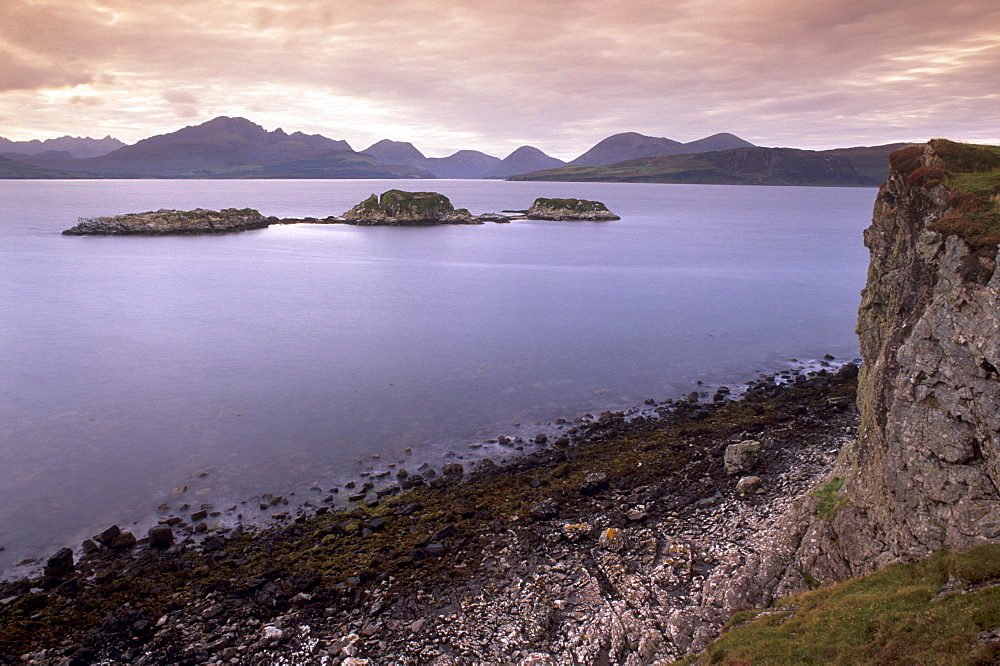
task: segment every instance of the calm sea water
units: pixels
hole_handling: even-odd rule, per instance
[[[854,320],[868,260],[860,234],[869,221],[875,190],[857,189],[459,181],[0,181],[0,547],[0,569],[79,541],[107,525],[149,518],[160,502],[229,505],[263,492],[308,494],[309,484],[341,482],[360,468],[405,458],[409,468],[500,433],[534,433],[556,418],[671,397],[705,384],[740,383],[799,359],[857,356]],[[252,207],[280,217],[340,214],[369,194],[399,187],[438,190],[475,213],[526,208],[537,195],[602,199],[623,220],[609,223],[530,222],[416,229],[298,225],[220,236],[164,237],[62,237],[78,217],[172,208]],[[183,498],[170,499],[170,490],[187,484]]]

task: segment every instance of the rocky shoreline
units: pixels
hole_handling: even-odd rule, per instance
[[[140,539],[112,529],[90,544],[78,563],[61,551],[47,563],[47,575],[0,586],[0,663],[373,663],[565,663],[569,661],[639,663],[670,660],[701,647],[718,631],[727,608],[710,617],[699,611],[711,573],[762,548],[758,540],[792,501],[828,474],[839,447],[855,435],[853,364],[837,373],[787,374],[787,384],[764,378],[737,400],[728,400],[726,391],[653,405],[649,415],[610,412],[572,427],[545,447],[500,467],[488,459],[467,470],[455,461],[439,470],[407,473],[382,489],[357,487],[350,508],[340,509],[334,500],[306,504],[270,528],[215,528],[209,515],[192,516],[193,528],[171,520]]]

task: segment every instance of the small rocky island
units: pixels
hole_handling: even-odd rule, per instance
[[[455,209],[447,196],[433,192],[408,192],[394,189],[383,193],[380,197],[374,194],[344,213],[343,220],[347,224],[364,225],[421,226],[443,224],[483,224],[482,220],[474,216],[465,208]]]
[[[64,231],[63,235],[177,235],[223,233],[265,228],[274,224],[345,224],[363,226],[395,226],[476,225],[488,222],[505,223],[517,219],[548,220],[616,220],[620,218],[609,211],[602,202],[574,199],[552,199],[538,198],[527,211],[513,211],[522,214],[513,216],[496,213],[472,214],[465,208],[455,208],[446,196],[433,192],[408,192],[394,189],[385,192],[380,196],[373,194],[340,216],[330,216],[323,218],[281,218],[266,216],[252,208],[213,210],[198,209],[183,211],[162,209],[157,211],[91,218],[80,218],[77,225]]]
[[[92,218],[80,218],[77,225],[62,232],[65,235],[176,235],[222,233],[264,228],[272,224],[280,222],[279,218],[263,216],[259,211],[250,208],[238,209],[233,208],[216,211],[197,208],[191,211],[165,210]]]
[[[602,221],[619,220],[620,217],[609,211],[603,202],[578,199],[540,198],[536,199],[532,205],[526,212],[527,219],[534,220],[575,221],[579,220]]]

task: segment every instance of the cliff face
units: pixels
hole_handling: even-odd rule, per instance
[[[860,423],[858,439],[842,448],[829,484],[799,499],[750,552],[736,553],[706,579],[699,609],[686,618],[695,651],[705,644],[701,638],[739,609],[765,606],[784,596],[875,571],[892,562],[917,560],[941,549],[964,550],[981,543],[1000,542],[1000,273],[996,268],[1000,223],[1000,149],[933,141],[925,147],[907,147],[892,154],[890,173],[875,202],[873,221],[863,236],[872,256],[857,325],[864,362],[859,379],[858,400]]]
[[[1000,536],[1000,337],[1000,272],[995,271],[996,253],[958,236],[936,232],[959,214],[964,198],[950,187],[949,178],[938,171],[950,169],[945,142],[931,142],[919,155],[917,168],[910,172],[912,153],[898,152],[890,176],[877,198],[872,226],[864,234],[872,261],[859,313],[858,331],[865,364],[859,385],[859,405],[862,421],[861,437],[846,490],[853,506],[833,528],[840,534],[865,513],[876,547],[897,560],[923,556],[941,548],[964,549]],[[860,557],[866,549],[846,548],[843,553],[854,568],[868,569]]]
[[[860,436],[857,443],[842,453],[837,474],[844,477],[842,506],[831,520],[816,521],[806,534],[798,557],[800,566],[824,582],[874,571],[888,562],[917,559],[942,548],[961,550],[1000,538],[1000,271],[996,270],[1000,150],[939,141],[894,152],[890,173],[876,200],[872,225],[865,231],[865,243],[872,253],[867,284],[863,292],[857,329],[865,362],[859,381]]]

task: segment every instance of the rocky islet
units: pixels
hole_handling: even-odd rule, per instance
[[[64,231],[64,235],[145,235],[152,236],[229,233],[265,228],[272,225],[305,223],[318,224],[344,224],[360,226],[402,226],[475,225],[489,222],[504,223],[517,219],[578,220],[616,220],[620,218],[609,212],[602,202],[573,199],[538,199],[521,216],[496,213],[471,214],[467,209],[454,207],[448,197],[435,192],[411,192],[394,189],[379,195],[373,194],[340,216],[330,216],[322,218],[280,218],[263,215],[255,209],[225,209],[218,211],[199,209],[184,211],[163,209],[156,211],[80,219],[76,225]]]

